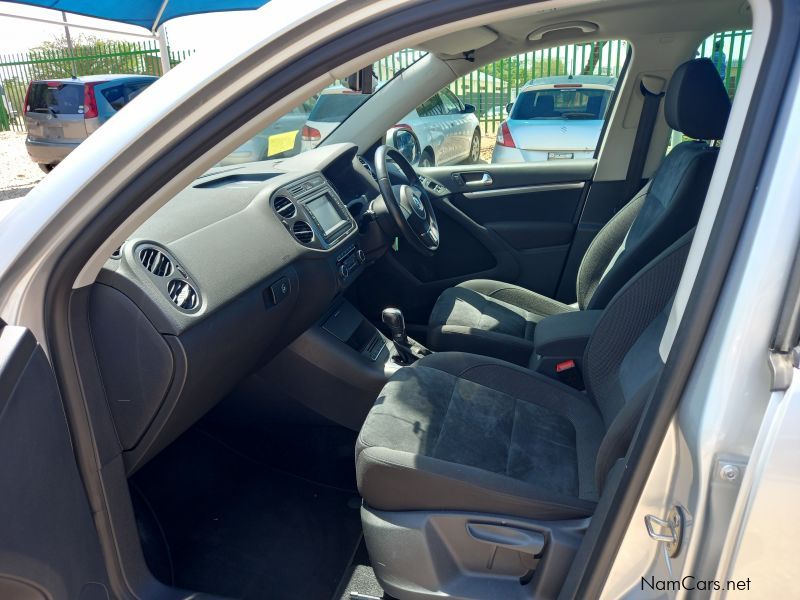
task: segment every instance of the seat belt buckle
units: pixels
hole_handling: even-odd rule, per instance
[[[557,363],[555,369],[556,373],[560,373],[576,368],[576,362],[572,359],[570,359]]]
[[[573,358],[556,363],[555,370],[558,379],[563,383],[578,390],[586,389],[585,388],[581,372]]]

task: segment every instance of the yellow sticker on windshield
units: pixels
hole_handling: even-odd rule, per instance
[[[268,157],[291,150],[294,146],[298,130],[272,135],[268,138],[268,150],[267,155]]]

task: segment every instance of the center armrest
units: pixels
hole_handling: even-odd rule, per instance
[[[581,360],[587,343],[603,311],[601,310],[581,310],[548,316],[537,324],[534,333],[534,340],[535,354],[544,359],[556,358]]]

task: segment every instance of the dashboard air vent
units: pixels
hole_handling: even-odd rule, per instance
[[[274,209],[279,216],[285,219],[290,219],[295,216],[296,212],[295,206],[286,196],[275,196],[273,203]]]
[[[292,230],[293,234],[298,241],[304,244],[307,244],[311,242],[313,238],[313,232],[309,224],[303,221],[298,221],[293,224]]]
[[[179,308],[183,310],[192,310],[197,307],[199,300],[197,293],[191,284],[183,280],[177,279],[173,279],[168,286],[168,294],[171,301]]]
[[[145,247],[139,254],[139,258],[141,263],[148,271],[157,276],[162,277],[166,277],[172,274],[173,270],[173,264],[169,257],[164,254],[156,248],[152,247]]]

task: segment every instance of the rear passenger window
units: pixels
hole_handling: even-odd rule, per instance
[[[705,57],[710,59],[717,69],[732,101],[736,92],[749,48],[751,34],[751,30],[737,30],[716,33],[704,40],[700,45],[696,53],[696,57]],[[666,153],[679,143],[692,139],[672,129]]]
[[[102,90],[102,94],[114,110],[120,110],[126,103],[124,84]]]
[[[441,115],[445,114],[444,106],[439,93],[438,93],[433,96],[421,104],[417,109],[419,116],[425,117]]]
[[[440,92],[445,114],[457,114],[461,112],[461,106],[460,106],[457,98],[448,90],[444,90]]]
[[[101,93],[115,111],[120,110],[151,84],[151,82],[140,82],[136,83],[120,84],[115,86],[103,89]]]

